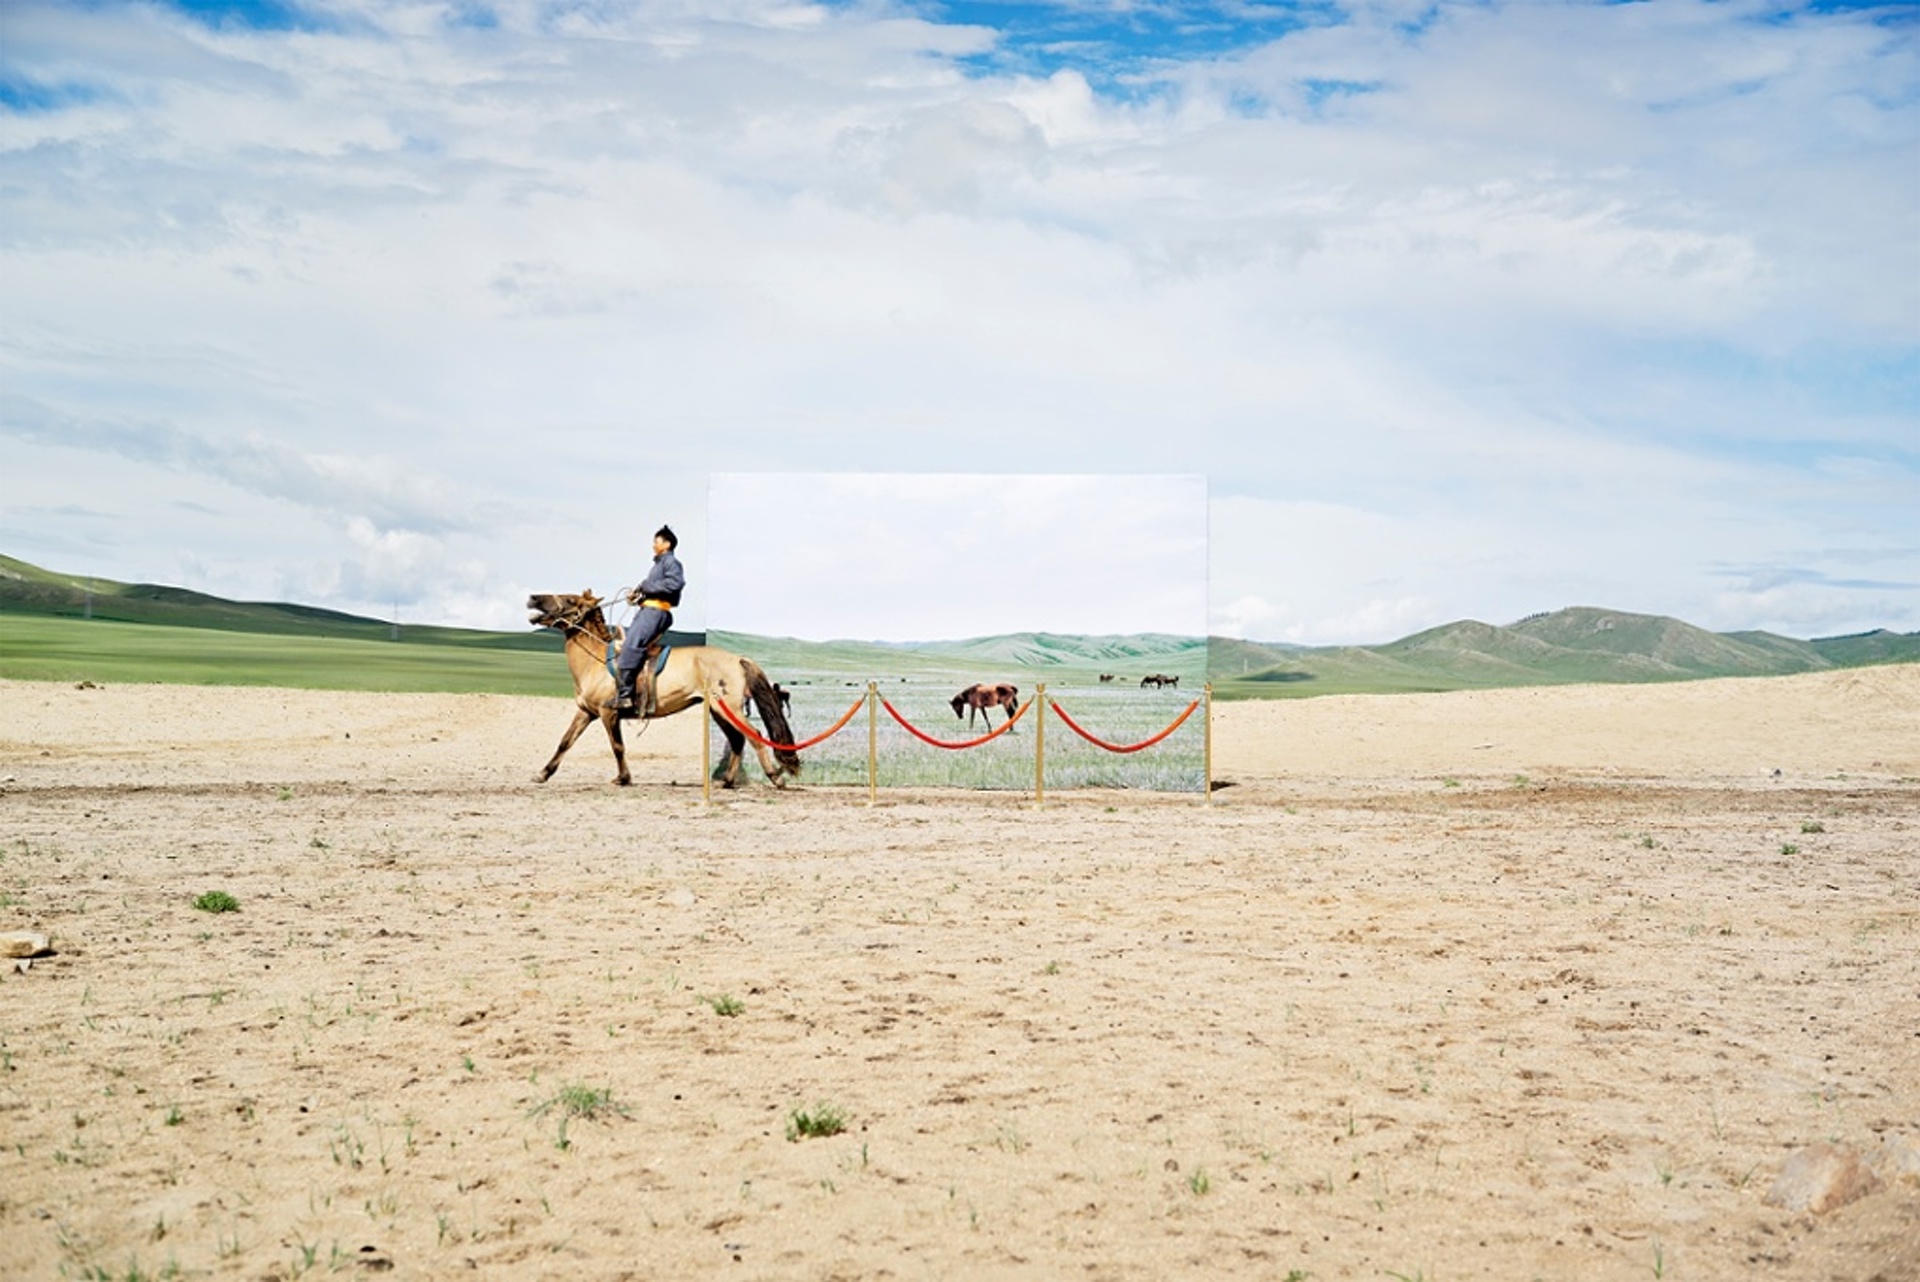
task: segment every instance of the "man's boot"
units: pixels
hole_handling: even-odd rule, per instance
[[[620,717],[633,717],[636,713],[635,683],[637,672],[621,669],[618,673],[616,684],[616,706]]]

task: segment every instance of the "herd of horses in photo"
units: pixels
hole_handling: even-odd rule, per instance
[[[680,645],[668,649],[654,678],[653,701],[645,719],[660,719],[704,703],[726,742],[725,754],[715,773],[724,788],[735,788],[749,735],[740,728],[757,713],[771,747],[754,737],[752,745],[769,780],[780,788],[801,769],[798,751],[778,746],[795,742],[786,718],[791,706],[791,692],[771,680],[752,660],[709,645]],[[575,716],[550,759],[534,779],[545,783],[586,726],[598,719],[606,733],[618,768],[616,784],[632,784],[620,722],[625,715],[619,708],[613,660],[622,632],[604,618],[601,599],[590,590],[577,594],[534,594],[527,601],[531,623],[561,631],[575,690]],[[1019,712],[1019,689],[1014,683],[982,683],[963,689],[949,701],[956,717],[965,719],[971,731],[978,716],[991,729],[991,710],[999,708],[1009,724]],[[1179,676],[1156,673],[1141,677],[1140,688],[1178,688]],[[1117,674],[1101,673],[1098,682],[1107,686],[1118,680]]]

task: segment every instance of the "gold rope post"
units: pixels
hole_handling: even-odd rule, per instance
[[[1209,680],[1203,687],[1204,748],[1203,753],[1203,800],[1210,804],[1211,800],[1213,778],[1212,763],[1213,751],[1211,718],[1212,698],[1212,684]]]
[[[1044,802],[1044,752],[1046,697],[1046,685],[1040,682],[1037,687],[1035,698],[1036,726],[1035,735],[1035,804],[1038,809]]]
[[[869,808],[877,804],[877,710],[878,706],[877,683],[870,679],[867,690],[868,718],[869,725],[868,744]]]

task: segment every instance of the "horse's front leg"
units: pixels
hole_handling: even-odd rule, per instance
[[[573,721],[563,736],[554,754],[544,767],[534,778],[535,783],[544,783],[555,773],[562,758],[574,743],[592,719],[592,715],[584,709],[577,709]]]
[[[617,766],[617,776],[613,782],[620,786],[630,786],[632,781],[627,762],[622,732],[616,708],[605,708],[599,713],[599,717],[606,731]]]
[[[775,759],[769,749],[756,739],[752,743],[763,770],[770,782],[778,788],[785,789],[784,775],[787,769]],[[735,758],[736,763],[743,758],[743,753],[736,753]]]

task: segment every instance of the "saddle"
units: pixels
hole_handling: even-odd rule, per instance
[[[673,647],[669,644],[657,642],[649,645],[644,655],[642,668],[656,676],[663,671]],[[604,664],[609,676],[618,681],[617,659],[621,641],[614,639],[607,642]]]
[[[634,706],[622,708],[618,714],[622,719],[651,717],[657,705],[654,696],[654,679],[663,671],[673,647],[657,640],[646,647],[640,668],[636,674]],[[618,689],[619,679],[617,660],[620,646],[618,641],[608,641],[604,662],[607,672]]]

